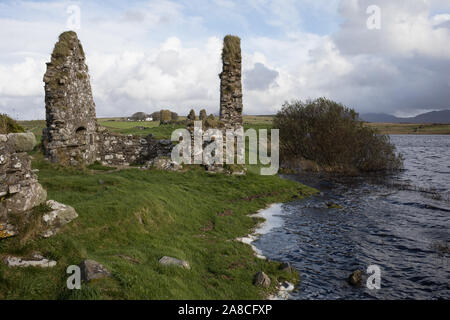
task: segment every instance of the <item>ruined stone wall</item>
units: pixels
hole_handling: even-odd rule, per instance
[[[81,44],[75,32],[66,32],[61,34],[52,54],[51,62],[47,64],[47,70],[44,78],[47,128],[44,129],[42,141],[44,151],[46,158],[53,162],[65,165],[75,166],[92,164],[93,162],[98,161],[106,165],[122,165],[139,164],[160,155],[169,155],[173,145],[170,141],[156,141],[150,136],[144,138],[111,134],[97,124],[95,108],[90,82],[89,72],[85,60],[85,55]]]
[[[14,234],[14,228],[9,224],[9,220],[12,214],[19,214],[27,211],[45,202],[47,194],[43,188],[38,182],[37,177],[31,168],[31,157],[25,152],[33,150],[36,142],[33,133],[11,133],[6,135],[0,135],[0,238]]]
[[[173,145],[171,141],[165,140],[155,140],[152,135],[142,137],[130,135],[124,136],[110,133],[101,128],[97,138],[98,152],[96,160],[105,165],[120,165],[145,164],[146,162],[159,156],[170,156]]]
[[[64,32],[60,37],[54,48],[51,58],[51,62],[47,64],[47,70],[44,77],[47,128],[43,131],[43,145],[46,157],[52,162],[75,166],[81,164],[89,164],[95,161],[97,151],[95,142],[97,133],[97,127],[95,105],[93,100],[88,70],[85,60],[85,55],[81,44],[75,32]]]
[[[243,109],[241,71],[241,55],[240,38],[238,37],[229,35],[224,38],[223,52],[222,54],[223,70],[220,76],[221,81],[220,88],[220,119],[225,125],[225,129],[235,129],[242,126],[242,111]]]

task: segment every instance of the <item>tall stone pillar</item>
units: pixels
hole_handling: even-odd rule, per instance
[[[81,44],[75,32],[69,31],[61,34],[54,48],[51,58],[51,62],[47,63],[47,70],[44,76],[45,88],[46,119],[47,125],[43,132],[42,141],[45,155],[52,162],[74,166],[93,163],[96,158],[96,144],[97,126],[95,108],[91,88],[88,68],[85,62],[85,55]]]
[[[243,105],[242,98],[242,83],[241,76],[242,68],[241,64],[242,56],[241,58],[240,38],[235,36],[228,35],[224,39],[223,52],[222,54],[223,70],[220,76],[221,81],[220,92],[220,119],[224,124],[226,129],[235,129],[242,126],[243,123],[242,118]]]

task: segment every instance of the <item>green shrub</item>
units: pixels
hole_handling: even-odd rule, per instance
[[[276,116],[274,120],[274,127],[280,129],[280,152],[281,160],[286,163],[304,160],[314,161],[320,166],[332,171],[350,171],[355,170],[368,172],[373,171],[394,170],[402,168],[403,163],[402,156],[395,154],[395,146],[390,143],[389,136],[378,134],[377,130],[363,125],[355,111],[340,104],[325,98],[321,98],[313,101],[296,101],[284,104],[282,109]]]
[[[155,112],[151,114],[151,116],[153,119],[153,121],[160,121],[160,112]]]
[[[171,122],[172,118],[172,114],[170,110],[161,110],[160,113],[160,120],[161,124],[165,124]]]
[[[0,134],[14,133],[18,133],[25,132],[25,129],[21,126],[15,121],[5,114],[0,114]]]

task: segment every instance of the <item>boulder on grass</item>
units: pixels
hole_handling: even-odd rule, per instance
[[[88,281],[99,279],[103,279],[109,277],[111,274],[103,265],[93,260],[83,260],[79,266],[80,267],[81,275],[82,280],[85,281],[90,282]]]
[[[263,272],[259,272],[255,275],[254,279],[253,284],[257,286],[265,288],[269,288],[271,284],[271,281],[267,274],[266,274]]]
[[[160,264],[166,266],[176,266],[184,268],[189,270],[190,269],[190,265],[188,261],[177,259],[172,257],[164,256],[159,261]]]
[[[45,203],[53,210],[44,215],[43,219],[45,227],[45,231],[43,233],[43,237],[47,238],[57,234],[61,227],[70,222],[78,217],[77,213],[73,207],[59,203],[53,200],[50,200]]]

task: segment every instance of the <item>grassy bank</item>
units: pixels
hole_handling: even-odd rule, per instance
[[[276,176],[260,176],[251,172],[246,176],[210,175],[200,168],[193,168],[183,173],[130,169],[119,171],[65,169],[45,162],[41,153],[34,151],[33,167],[39,170],[39,181],[48,190],[48,198],[73,206],[80,217],[64,227],[61,233],[50,239],[35,237],[16,237],[0,241],[0,254],[3,258],[7,255],[28,256],[38,251],[47,257],[58,261],[57,266],[51,269],[28,268],[10,269],[0,262],[0,299],[260,299],[273,292],[278,281],[284,280],[297,281],[298,275],[278,271],[279,263],[257,259],[249,246],[234,240],[238,237],[246,236],[259,221],[248,216],[271,203],[289,201],[310,195],[314,190],[294,182],[283,180]],[[105,265],[112,273],[112,278],[91,282],[80,290],[68,291],[66,287],[66,268],[70,265],[78,264],[84,259],[93,259]],[[166,255],[190,261],[191,270],[160,266],[157,260]],[[272,286],[267,290],[252,285],[254,273],[265,271],[272,278]],[[27,127],[39,132],[38,123],[34,122]],[[120,128],[118,132],[126,131],[131,128]]]

